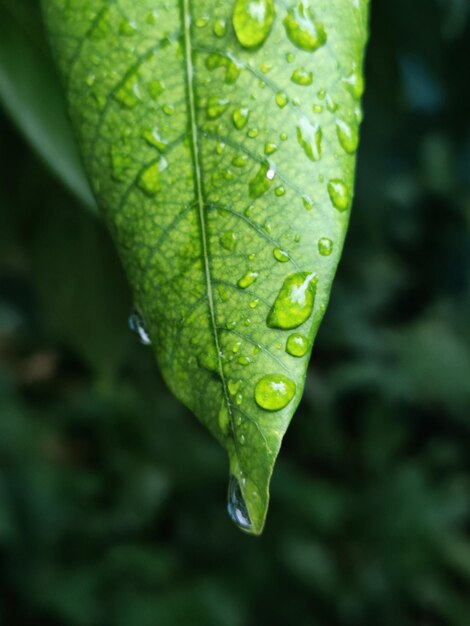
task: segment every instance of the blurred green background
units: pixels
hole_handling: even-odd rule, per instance
[[[330,307],[317,340],[303,402],[289,430],[272,483],[272,502],[265,533],[259,540],[244,535],[232,525],[224,510],[228,466],[223,451],[164,387],[150,351],[137,343],[126,327],[132,300],[119,264],[80,173],[34,0],[0,0],[0,231],[0,625],[13,626],[339,626],[470,626],[469,452],[470,374],[470,120],[468,65],[470,57],[470,5],[467,0],[373,0],[363,132],[353,218]]]

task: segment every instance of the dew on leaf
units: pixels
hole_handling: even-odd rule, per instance
[[[246,107],[238,107],[233,111],[232,118],[234,125],[238,130],[242,130],[247,124],[249,119],[250,114],[250,110]]]
[[[236,234],[232,231],[226,231],[220,238],[220,243],[223,248],[229,251],[235,251],[237,244],[237,239]]]
[[[302,0],[294,7],[289,9],[283,23],[288,37],[293,44],[301,50],[313,52],[326,43],[327,37],[326,33],[322,24],[316,20],[313,12],[307,1]]]
[[[228,495],[228,502],[227,507],[228,513],[232,521],[241,529],[247,531],[251,531],[253,527],[248,511],[238,480],[232,475],[229,480]]]
[[[364,81],[361,73],[357,72],[356,67],[354,67],[352,72],[347,78],[343,79],[346,89],[350,92],[353,97],[358,100],[360,99],[363,93],[364,89]]]
[[[343,180],[337,179],[333,179],[328,182],[327,188],[330,198],[333,205],[338,211],[342,212],[346,210],[349,206],[350,198],[348,189],[346,185]]]
[[[151,340],[142,317],[137,311],[133,311],[129,317],[128,321],[128,325],[131,331],[135,333],[142,344],[147,346],[151,345]]]
[[[237,167],[242,168],[246,166],[248,161],[248,159],[247,155],[238,155],[234,157],[233,158],[231,162],[235,167]]]
[[[310,86],[313,82],[313,73],[304,69],[296,68],[293,72],[291,76],[291,81],[299,85],[304,86]]]
[[[328,256],[332,254],[333,248],[333,243],[331,239],[325,237],[318,239],[318,250],[321,256]]]
[[[224,36],[226,34],[227,30],[227,25],[225,20],[223,19],[216,19],[214,22],[213,27],[213,31],[216,36],[220,38]]]
[[[211,96],[208,101],[206,109],[207,117],[210,119],[216,119],[223,115],[226,110],[228,106],[229,102],[226,98],[220,98],[216,96]]]
[[[286,344],[286,349],[287,353],[293,356],[298,358],[303,357],[306,353],[308,349],[308,343],[307,338],[303,335],[299,333],[292,333],[288,338]]]
[[[275,174],[275,170],[269,162],[264,162],[260,167],[258,171],[255,175],[249,182],[249,194],[251,198],[258,198],[268,191],[272,184]]]
[[[299,124],[297,127],[297,139],[304,152],[309,159],[313,161],[318,161],[321,157],[322,130],[318,124],[312,124],[307,117],[303,116],[300,120]]]
[[[284,108],[288,103],[288,98],[287,94],[283,91],[278,91],[276,94],[275,99],[276,103],[279,108]]]
[[[278,148],[278,146],[274,143],[270,142],[266,142],[264,148],[264,152],[266,155],[270,155],[276,152]]]
[[[148,144],[156,148],[162,153],[168,145],[168,141],[162,138],[157,128],[153,128],[155,129],[144,131],[142,134],[142,136]]]
[[[247,135],[250,138],[255,138],[258,136],[259,132],[259,131],[257,128],[253,127],[248,130]]]
[[[157,194],[161,190],[160,163],[158,162],[153,162],[143,170],[138,180],[138,187],[147,195],[151,197]]]
[[[219,53],[213,53],[208,56],[205,63],[207,68],[211,71],[220,68],[225,68],[225,82],[228,84],[234,84],[240,75],[243,66],[230,54],[223,55]]]
[[[302,202],[305,209],[309,211],[313,210],[314,206],[312,199],[309,196],[305,195],[302,198]]]
[[[356,128],[351,126],[343,120],[336,120],[336,129],[339,142],[343,149],[349,154],[354,154],[357,150],[359,141],[359,137],[358,132]]]
[[[237,283],[238,287],[242,288],[243,289],[247,288],[253,284],[256,280],[258,276],[258,273],[253,271],[248,271],[244,276],[239,279]]]
[[[297,272],[289,275],[285,280],[267,317],[267,325],[272,328],[289,329],[297,328],[309,318],[313,310],[316,294],[317,279],[315,273],[303,272]]]
[[[165,90],[165,87],[161,80],[156,80],[154,81],[150,81],[147,85],[147,89],[150,95],[153,99],[157,99]]]
[[[274,192],[277,197],[281,197],[285,195],[286,191],[284,186],[281,185],[281,186],[276,187]]]
[[[114,99],[126,108],[131,109],[138,105],[141,99],[140,86],[136,76],[132,74],[120,87],[114,94]]]
[[[224,435],[228,435],[230,428],[230,417],[226,403],[223,401],[219,411],[218,417],[218,421],[219,427],[221,431]]]
[[[247,366],[251,363],[251,359],[249,357],[245,356],[240,356],[238,360],[238,363],[243,366]]]
[[[271,30],[275,15],[274,0],[235,0],[232,18],[234,28],[236,36],[240,44],[246,48],[255,48],[261,45],[267,38]]]
[[[294,396],[296,391],[296,385],[292,380],[281,374],[270,374],[261,378],[257,383],[255,387],[255,399],[257,404],[262,408],[269,411],[277,411],[282,409],[290,403]]]
[[[290,258],[287,252],[278,247],[275,247],[273,251],[273,255],[276,260],[283,263],[287,262],[291,259]]]
[[[172,104],[165,104],[162,106],[162,110],[164,114],[168,116],[172,116],[174,114],[175,108]]]

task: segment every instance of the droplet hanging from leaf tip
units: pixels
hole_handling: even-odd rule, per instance
[[[230,517],[235,524],[241,529],[249,532],[253,530],[253,527],[243,495],[238,480],[231,474],[229,481],[227,510]]]
[[[129,317],[128,321],[128,325],[131,331],[136,334],[139,340],[143,345],[150,346],[151,344],[151,340],[142,317],[137,311],[133,311]]]

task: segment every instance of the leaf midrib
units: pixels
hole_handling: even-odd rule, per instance
[[[206,204],[204,197],[204,192],[202,180],[202,171],[195,103],[194,84],[194,71],[192,53],[190,0],[182,0],[182,17],[183,23],[186,88],[188,96],[190,133],[194,171],[194,180],[201,238],[209,313],[217,357],[218,367],[230,421],[233,428],[233,413],[228,393],[228,389],[222,365],[221,354],[217,325],[211,275],[211,271],[207,238],[205,213],[204,208]]]

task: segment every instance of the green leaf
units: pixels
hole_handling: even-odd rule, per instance
[[[301,398],[311,347],[327,304],[348,221],[361,116],[362,66],[367,27],[367,0],[322,0],[282,3],[271,0],[237,0],[231,3],[206,0],[121,0],[117,3],[94,0],[43,0],[45,14],[55,51],[67,83],[69,104],[93,187],[123,260],[133,290],[136,307],[145,323],[161,370],[170,388],[200,419],[227,450],[230,463],[229,513],[242,529],[258,535],[263,529],[268,504],[270,476],[286,429]]]
[[[32,9],[31,2],[16,0],[0,0],[0,102],[28,141],[67,188],[88,208],[96,211],[96,205],[83,169],[67,113],[62,90],[44,36],[39,12]]]

